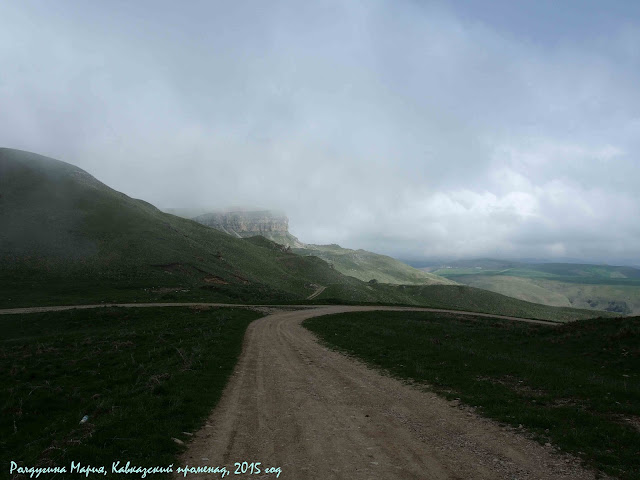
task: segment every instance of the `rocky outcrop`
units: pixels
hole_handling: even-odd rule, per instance
[[[341,273],[366,281],[374,279],[379,283],[428,285],[435,284],[455,284],[455,282],[432,274],[415,269],[393,258],[362,250],[352,250],[343,248],[336,244],[328,245],[312,245],[304,244],[288,232],[288,219],[285,215],[266,210],[248,210],[244,211],[213,212],[194,217],[193,220],[231,235],[242,238],[260,235],[276,243],[293,250],[296,254],[306,256],[310,255],[318,257],[328,262],[330,266]]]
[[[263,235],[271,233],[284,233],[288,232],[288,217],[266,210],[262,211],[247,211],[215,212],[202,215],[192,218],[197,222],[239,237],[244,237],[256,235]]]

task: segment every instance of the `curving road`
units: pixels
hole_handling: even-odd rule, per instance
[[[181,461],[184,466],[225,465],[232,470],[229,478],[276,478],[275,474],[233,475],[234,462],[261,462],[262,466],[280,467],[282,473],[279,478],[292,480],[327,479],[369,480],[374,479],[595,479],[594,474],[581,468],[577,460],[556,454],[551,450],[441,398],[377,373],[358,362],[321,346],[312,334],[300,325],[304,319],[321,315],[353,311],[394,310],[398,308],[330,306],[297,311],[279,312],[254,321],[247,331],[242,355],[222,398],[203,429],[196,433]],[[209,475],[189,475],[189,478],[214,478]]]
[[[596,479],[594,473],[583,469],[576,459],[558,454],[514,432],[440,397],[371,370],[356,360],[326,349],[299,323],[310,317],[343,312],[385,310],[430,311],[490,317],[554,325],[550,322],[494,315],[424,308],[363,306],[300,306],[298,310],[277,312],[252,322],[246,332],[242,354],[220,402],[201,431],[195,434],[180,462],[192,466],[227,466],[231,478],[247,479],[276,478],[276,473],[264,473],[264,467],[280,467],[280,479],[303,480],[438,479]],[[222,306],[239,307],[244,305],[190,303],[134,303],[22,308],[0,310],[0,314],[12,314],[118,306],[129,307]],[[261,462],[261,474],[234,475],[234,462]],[[220,478],[219,474],[188,474],[189,478]]]

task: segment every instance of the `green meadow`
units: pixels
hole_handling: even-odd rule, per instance
[[[8,478],[8,466],[12,460],[23,466],[69,466],[71,461],[85,465],[105,465],[111,473],[111,462],[118,460],[144,466],[177,464],[176,458],[185,448],[173,439],[187,443],[190,434],[200,428],[218,401],[240,353],[245,330],[251,321],[261,316],[258,312],[242,309],[197,309],[181,307],[177,308],[105,308],[19,315],[0,316],[3,334],[0,344],[0,433],[2,477]],[[88,421],[80,423],[86,414]]]
[[[374,367],[472,407],[478,413],[497,420],[543,443],[550,442],[562,450],[573,454],[605,473],[627,480],[640,478],[640,318],[603,318],[570,323],[559,326],[546,326],[483,318],[472,318],[451,314],[404,312],[372,312],[334,315],[309,319],[303,323],[329,347],[359,358]]]

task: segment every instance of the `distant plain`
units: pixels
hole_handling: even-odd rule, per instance
[[[455,261],[448,264],[422,268],[425,270],[450,279],[462,284],[484,289],[523,300],[547,305],[580,308],[614,312],[627,315],[640,313],[640,270],[634,267],[567,263],[553,263],[537,264],[489,259]]]

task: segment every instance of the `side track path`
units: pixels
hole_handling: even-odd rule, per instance
[[[310,300],[315,298],[321,294],[326,288],[326,286],[319,286],[316,291],[307,297],[307,300]]]

